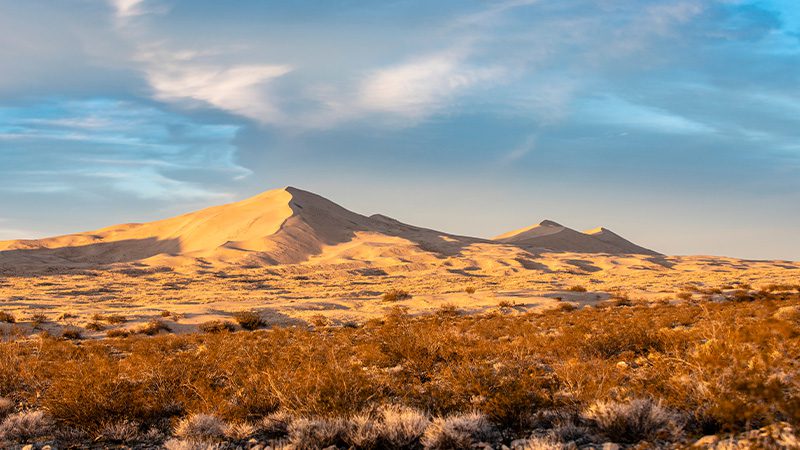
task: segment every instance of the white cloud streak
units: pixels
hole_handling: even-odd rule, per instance
[[[146,69],[147,79],[153,89],[157,99],[166,101],[185,100],[196,101],[263,123],[280,122],[283,116],[269,89],[270,82],[291,72],[292,68],[287,65],[239,65],[228,68],[187,63],[175,64],[166,65],[154,64]]]
[[[505,74],[501,68],[488,68],[470,67],[463,56],[457,53],[445,53],[415,59],[409,62],[378,70],[367,76],[359,90],[358,105],[366,111],[377,111],[393,113],[409,119],[420,119],[442,109],[455,97],[475,85],[498,80]]]

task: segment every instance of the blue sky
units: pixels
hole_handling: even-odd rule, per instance
[[[487,237],[549,218],[580,230],[604,225],[641,244],[671,254],[715,254],[751,258],[800,259],[800,4],[792,0],[738,1],[659,0],[309,1],[102,0],[0,1],[0,239],[34,237],[86,230],[117,223],[154,220],[286,185],[312,190],[361,213],[383,213],[416,225]]]

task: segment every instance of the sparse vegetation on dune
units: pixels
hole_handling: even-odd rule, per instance
[[[381,299],[386,302],[391,302],[409,299],[413,296],[407,291],[400,289],[391,289],[384,293]]]
[[[265,322],[257,311],[240,311],[235,314],[234,318],[241,327],[246,330],[254,330],[265,326]]]
[[[778,297],[765,293],[748,302],[703,302],[642,304],[512,315],[498,312],[480,316],[443,313],[413,318],[401,308],[357,328],[280,328],[250,332],[144,336],[140,334],[121,339],[75,342],[43,335],[31,341],[0,342],[0,396],[10,399],[0,418],[0,443],[51,442],[64,446],[100,442],[146,443],[174,448],[195,448],[199,445],[243,445],[251,439],[266,443],[274,439],[303,448],[465,448],[482,441],[497,447],[517,439],[521,448],[550,448],[608,442],[630,445],[643,441],[664,445],[688,445],[706,434],[740,433],[800,421],[800,384],[794,375],[800,355],[800,295]]]

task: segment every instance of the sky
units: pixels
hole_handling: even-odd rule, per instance
[[[410,224],[484,238],[549,219],[580,230],[602,225],[640,244],[668,254],[706,254],[758,259],[800,259],[800,3],[795,0],[380,0],[271,1],[153,0],[0,0],[0,239],[32,238],[94,229],[118,223],[145,222],[240,199],[286,185],[309,190],[362,214],[383,213]]]

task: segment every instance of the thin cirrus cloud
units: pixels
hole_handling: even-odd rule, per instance
[[[404,118],[418,120],[443,109],[457,96],[477,85],[499,80],[504,74],[503,68],[493,68],[471,67],[464,62],[465,57],[455,52],[417,58],[413,61],[377,70],[365,79],[359,90],[359,105],[366,111],[377,111],[397,114]]]
[[[171,115],[156,108],[135,103],[108,99],[76,100],[53,99],[32,106],[0,108],[0,155],[5,163],[0,169],[7,182],[0,185],[0,191],[40,193],[88,189],[95,192],[99,186],[112,191],[124,192],[141,198],[186,199],[218,198],[224,195],[195,181],[193,174],[201,173],[206,177],[213,175],[218,178],[231,180],[247,176],[250,172],[234,163],[235,148],[230,143],[238,130],[236,126],[199,123]]]
[[[147,79],[154,91],[155,99],[166,101],[188,101],[201,102],[209,106],[233,113],[263,123],[279,123],[284,117],[280,109],[276,104],[270,89],[270,82],[292,71],[291,67],[284,65],[238,65],[229,68],[186,64],[166,65],[155,64],[146,70]]]

